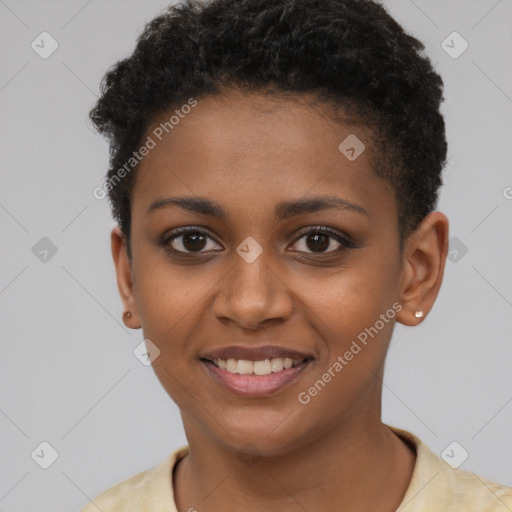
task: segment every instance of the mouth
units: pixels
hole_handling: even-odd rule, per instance
[[[302,359],[281,358],[277,358],[258,360],[254,361],[245,359],[233,359],[235,358],[223,359],[219,358],[214,360],[202,359],[203,360],[211,363],[218,368],[233,374],[248,375],[256,375],[261,376],[281,372],[297,366],[311,359],[312,358],[307,357]]]
[[[214,379],[230,391],[238,395],[246,397],[258,397],[267,396],[288,387],[299,379],[302,374],[311,364],[314,358],[310,355],[273,346],[256,348],[230,347],[205,354],[200,360]]]

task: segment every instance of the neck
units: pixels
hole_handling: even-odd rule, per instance
[[[209,437],[202,436],[193,429],[187,429],[190,452],[178,465],[174,477],[175,500],[179,511],[197,510],[203,512],[222,510],[226,512],[244,510],[248,512],[266,510],[298,511],[311,510],[322,512],[353,510],[393,511],[397,509],[408,487],[414,467],[415,454],[397,435],[379,421],[363,421],[355,419],[339,428],[316,437],[314,443],[307,443],[278,455],[266,457],[243,455]]]

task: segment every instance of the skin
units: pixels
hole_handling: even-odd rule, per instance
[[[220,95],[199,98],[197,106],[141,162],[132,198],[132,262],[128,258],[125,238],[117,226],[112,232],[111,241],[120,295],[131,317],[124,320],[127,326],[142,331],[162,351],[152,364],[159,380],[180,409],[191,452],[178,464],[174,476],[175,499],[179,511],[250,511],[273,510],[323,512],[345,510],[393,511],[398,507],[408,487],[415,464],[415,451],[380,421],[383,367],[395,320],[412,327],[423,320],[414,316],[415,311],[430,312],[441,285],[448,245],[448,221],[440,211],[429,214],[400,250],[395,196],[390,186],[373,172],[370,163],[371,141],[365,130],[336,123],[328,116],[330,106],[314,104],[307,95],[291,100],[228,89]],[[314,360],[295,383],[265,398],[248,398],[235,395],[210,377],[199,357],[210,350],[231,345],[252,346],[274,344],[312,354]],[[403,309],[305,406],[296,398],[322,376],[364,330],[374,324],[396,302]],[[273,215],[276,203],[326,195],[335,196],[366,210],[364,214],[347,208],[326,209],[279,220]],[[199,196],[221,203],[227,216],[221,219],[169,205],[147,213],[147,209],[157,199],[179,196]],[[172,253],[171,248],[187,252],[183,235],[165,247],[158,243],[162,236],[181,226],[195,226],[208,236],[199,252]],[[308,240],[308,228],[324,226],[349,236],[356,247],[344,247],[331,236],[319,254]],[[368,148],[352,163],[338,149],[338,144],[354,132]],[[236,247],[250,235],[264,250],[250,265],[237,254]],[[171,114],[165,113],[155,119],[147,134]],[[240,455],[253,457],[250,464]]]

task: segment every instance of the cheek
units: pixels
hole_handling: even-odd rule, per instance
[[[357,264],[330,275],[310,286],[305,297],[308,297],[307,305],[315,314],[311,315],[311,321],[317,325],[324,335],[324,355],[319,362],[317,377],[329,382],[329,386],[353,390],[356,394],[374,379],[373,373],[378,373],[383,364],[392,334],[397,312],[400,308],[395,295],[398,278],[398,266],[393,258],[372,254],[368,250],[368,256],[362,255]]]
[[[147,254],[141,254],[141,261],[145,262],[138,270],[135,287],[135,293],[138,309],[144,329],[156,333],[167,332],[174,326],[178,327],[180,323],[187,322],[187,317],[193,317],[201,306],[201,300],[215,284],[216,280],[206,268],[200,265],[180,266],[171,264],[165,256],[158,251],[150,250]]]
[[[380,377],[393,329],[396,313],[392,303],[383,297],[386,291],[377,289],[379,284],[356,278],[350,279],[346,276],[333,286],[338,290],[330,289],[330,293],[318,294],[317,301],[317,315],[321,321],[323,332],[329,336],[325,341],[324,350],[310,379],[305,381],[297,397],[307,413],[305,417],[323,415],[322,424],[310,428],[320,428],[324,425],[337,421],[342,417],[347,418],[366,402],[366,406],[378,408],[381,386]],[[318,319],[315,324],[320,325]]]
[[[195,383],[190,369],[199,364],[196,355],[197,346],[194,342],[202,325],[201,321],[209,312],[204,300],[216,281],[207,273],[191,266],[184,270],[165,263],[159,263],[156,258],[151,264],[140,270],[135,291],[138,311],[141,319],[144,338],[149,339],[159,348],[160,354],[153,362],[153,369],[164,387],[174,400],[181,406],[181,396],[185,389],[194,392]]]
[[[317,321],[322,322],[336,339],[345,340],[355,337],[364,329],[373,325],[393,304],[395,300],[398,278],[397,265],[369,253],[354,265],[342,268],[335,272],[322,276],[321,272],[315,276],[314,280],[310,280],[303,286],[300,294],[303,298],[305,305],[316,313]]]
[[[202,299],[211,287],[210,280],[171,269],[169,265],[160,267],[152,265],[150,269],[143,272],[137,290],[139,312],[142,324],[144,338],[149,339],[159,347],[160,354],[152,363],[153,370],[165,390],[182,411],[194,410],[194,404],[204,393],[196,377],[196,373],[200,363],[197,358],[195,339],[201,326],[201,318],[208,314]]]

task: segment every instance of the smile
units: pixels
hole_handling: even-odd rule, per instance
[[[283,358],[276,358],[253,361],[240,359],[229,359],[217,359],[213,361],[201,359],[209,374],[226,389],[237,395],[249,398],[264,397],[282,390],[297,381],[312,361],[312,358],[299,359]]]
[[[302,359],[278,358],[267,359],[255,361],[231,358],[226,360],[222,359],[217,359],[212,361],[216,366],[233,374],[252,375],[265,375],[282,371],[284,369],[289,369],[299,364],[303,361]]]

